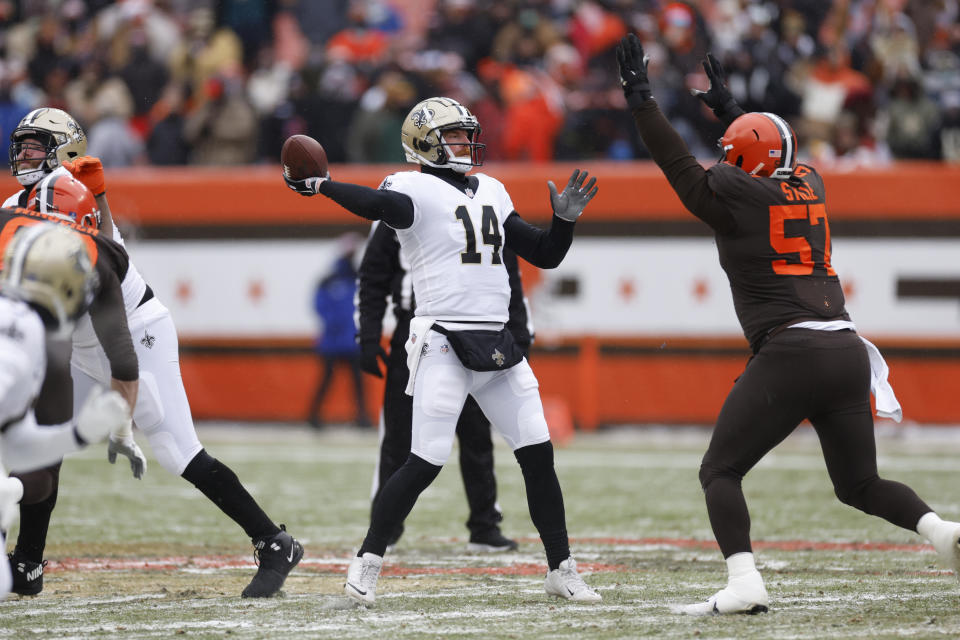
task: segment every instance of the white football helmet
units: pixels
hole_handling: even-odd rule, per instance
[[[455,100],[444,97],[433,97],[422,101],[415,106],[406,117],[401,129],[401,144],[408,162],[439,168],[448,168],[463,173],[483,164],[484,144],[478,142],[481,128],[476,117],[465,107]],[[443,138],[443,131],[461,129],[466,131],[470,142],[463,144],[470,148],[470,156],[456,156],[450,152]]]
[[[0,292],[9,297],[26,302],[39,313],[48,329],[66,337],[72,332],[74,321],[86,311],[92,301],[99,280],[89,254],[79,234],[60,224],[49,222],[20,227],[6,248],[3,260],[3,269],[0,273]]]
[[[73,117],[63,110],[52,108],[39,108],[32,111],[25,116],[11,134],[8,155],[11,172],[22,186],[30,187],[65,162],[86,154],[87,140],[83,130]],[[33,156],[22,159],[22,155]]]

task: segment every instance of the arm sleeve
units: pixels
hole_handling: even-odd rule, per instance
[[[389,189],[374,189],[364,186],[326,180],[320,184],[318,192],[334,201],[352,213],[370,220],[382,220],[392,227],[402,229],[410,227],[414,219],[414,206],[409,196]]]
[[[506,326],[513,335],[516,342],[524,349],[528,349],[532,341],[533,333],[527,301],[524,294],[517,256],[513,251],[506,249],[503,253],[503,261],[507,270],[511,294],[509,305],[509,319]]]
[[[399,269],[399,246],[395,231],[385,224],[377,224],[370,236],[358,271],[357,308],[357,321],[358,339],[359,343],[379,342],[382,334],[382,325],[393,280]]]
[[[549,231],[545,231],[524,221],[515,210],[507,218],[503,225],[505,232],[505,246],[535,266],[542,268],[554,268],[561,263],[572,243],[575,223],[566,221],[554,215]]]
[[[645,145],[686,208],[718,232],[728,232],[734,228],[734,218],[709,187],[706,171],[692,155],[683,140],[663,115],[654,99],[648,99],[631,111],[639,133]]]
[[[89,310],[94,330],[105,352],[110,364],[112,377],[119,380],[128,381],[137,380],[139,375],[138,363],[127,323],[120,282],[113,270],[98,267],[101,287]]]
[[[40,427],[38,426],[33,412],[29,411],[22,420],[12,425],[0,434],[2,440],[3,462],[10,472],[27,472],[55,464],[62,459],[65,454],[80,450],[81,445],[78,439],[72,422]]]

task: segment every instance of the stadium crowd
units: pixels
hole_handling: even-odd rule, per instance
[[[231,165],[276,162],[284,138],[302,132],[321,140],[332,162],[401,162],[397,133],[402,117],[424,95],[447,95],[468,105],[483,124],[488,160],[634,159],[648,156],[624,107],[612,48],[627,31],[637,32],[650,56],[651,77],[658,77],[656,99],[698,158],[714,159],[722,126],[689,90],[708,88],[700,62],[709,50],[724,63],[733,95],[745,109],[776,112],[795,125],[803,157],[829,167],[851,168],[913,158],[960,162],[960,8],[957,0],[693,0],[686,2],[647,0],[133,0],[0,0],[0,133],[5,139],[23,116],[37,106],[59,107],[74,115],[89,135],[89,152],[109,167],[140,165]]]

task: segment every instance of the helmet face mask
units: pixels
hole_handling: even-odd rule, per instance
[[[453,99],[442,97],[433,97],[425,100],[417,104],[406,117],[401,129],[401,144],[408,162],[439,168],[447,168],[465,174],[474,167],[482,166],[485,146],[479,139],[481,128],[475,116],[465,107]],[[463,129],[469,141],[448,143],[444,138],[444,132]],[[454,155],[449,146],[459,146],[469,148],[469,155]]]
[[[85,185],[71,176],[58,174],[48,176],[37,183],[29,193],[27,207],[35,211],[52,216],[89,228],[100,228],[101,214],[93,195]]]
[[[98,280],[96,272],[86,248],[78,233],[55,223],[43,223],[19,228],[4,252],[3,270],[0,274],[0,291],[7,296],[27,303],[38,312],[47,328],[58,337],[66,337],[72,332],[75,321],[86,311],[93,299]]]
[[[792,176],[797,164],[797,143],[795,134],[787,122],[775,114],[763,112],[752,112],[740,116],[728,127],[719,143],[723,155],[721,161],[739,167],[751,175],[783,179],[787,179]]]
[[[86,154],[87,142],[86,137],[81,127],[70,115],[60,109],[48,108],[40,108],[32,111],[23,118],[11,134],[8,155],[11,172],[22,186],[27,187],[31,186],[65,162]]]

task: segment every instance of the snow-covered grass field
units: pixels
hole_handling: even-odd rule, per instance
[[[710,433],[707,429],[639,427],[580,434],[556,454],[573,551],[587,580],[604,596],[601,605],[577,605],[554,599],[543,593],[544,555],[527,512],[521,475],[511,453],[498,442],[497,469],[505,533],[521,541],[518,553],[477,555],[466,553],[466,505],[455,456],[413,510],[398,548],[387,557],[375,609],[354,608],[341,593],[347,564],[366,531],[377,441],[374,432],[335,428],[318,433],[286,425],[203,424],[199,433],[209,452],[233,468],[272,518],[305,543],[305,558],[288,579],[281,596],[258,602],[238,597],[254,570],[252,549],[241,530],[184,480],[169,475],[153,462],[143,480],[134,480],[125,465],[109,466],[101,448],[69,458],[62,469],[60,497],[49,536],[45,590],[37,597],[12,596],[0,604],[0,638],[428,638],[960,638],[960,581],[936,563],[936,554],[916,535],[847,508],[835,499],[814,437],[802,427],[744,480],[757,556],[771,599],[771,612],[756,616],[692,618],[673,615],[670,604],[699,601],[724,585],[725,571],[710,530],[696,473]],[[878,429],[881,475],[910,483],[942,516],[960,520],[960,429],[883,426]]]

